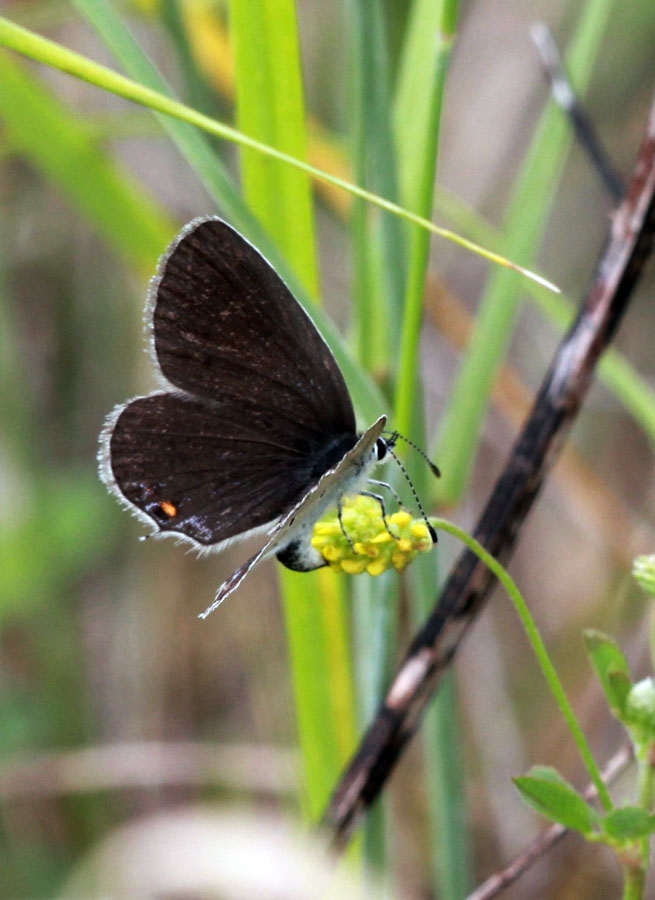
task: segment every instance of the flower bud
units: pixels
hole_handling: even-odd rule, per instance
[[[647,593],[655,596],[655,554],[643,555],[634,559],[632,572],[633,576],[642,589]]]
[[[655,680],[651,677],[646,677],[632,686],[628,695],[623,719],[630,729],[637,744],[647,741],[652,741],[655,737]]]

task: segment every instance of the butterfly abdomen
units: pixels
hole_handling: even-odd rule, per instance
[[[290,543],[280,551],[276,555],[277,560],[288,569],[300,572],[308,572],[322,567],[328,564],[326,560],[306,539],[298,538]]]

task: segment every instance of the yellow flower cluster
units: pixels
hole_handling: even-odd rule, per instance
[[[352,547],[343,532],[336,511],[331,511],[316,523],[311,541],[313,547],[321,553],[332,569],[350,574],[360,574],[366,571],[369,575],[376,576],[393,567],[400,571],[420,553],[429,551],[434,546],[425,521],[415,519],[405,510],[398,511],[387,517],[388,531],[381,516],[380,504],[373,498],[361,495],[342,499],[342,519],[345,530],[352,543]]]

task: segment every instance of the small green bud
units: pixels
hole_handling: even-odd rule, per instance
[[[651,677],[646,677],[632,686],[628,694],[623,720],[630,729],[637,744],[655,739],[655,680]]]
[[[344,571],[349,574],[360,574],[364,572],[376,577],[391,567],[401,570],[419,554],[430,550],[433,545],[427,526],[423,520],[415,519],[405,510],[400,510],[387,517],[386,526],[381,515],[380,504],[373,498],[362,495],[342,499],[342,520],[348,539],[341,529],[336,511],[330,511],[315,524],[311,542],[313,547],[321,553],[333,569]]]
[[[642,589],[647,593],[655,596],[655,554],[643,555],[634,559],[632,572],[633,576]]]

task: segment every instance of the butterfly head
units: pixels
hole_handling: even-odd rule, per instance
[[[389,437],[379,437],[374,448],[374,457],[377,462],[381,462],[386,458],[388,458],[389,452],[395,445],[397,438],[397,434],[395,433],[390,433]]]

